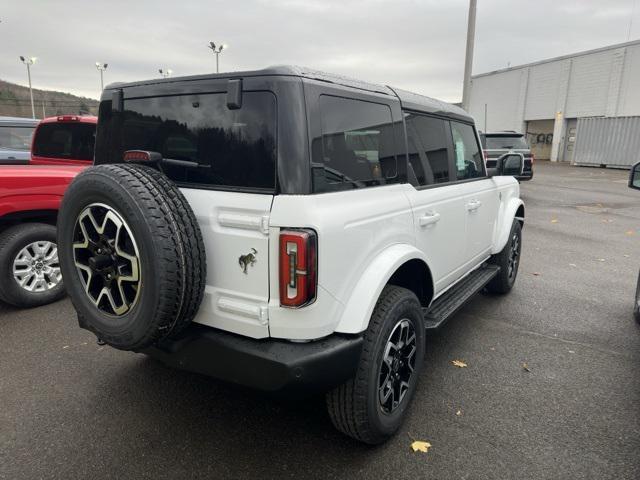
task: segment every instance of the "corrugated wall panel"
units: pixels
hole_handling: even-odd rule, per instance
[[[597,166],[604,165],[614,167],[629,167],[640,160],[640,117],[597,118],[579,118],[577,122],[577,132],[574,159],[574,163],[581,165],[593,165]]]

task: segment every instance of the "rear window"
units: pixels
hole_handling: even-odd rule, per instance
[[[519,135],[517,136],[492,136],[484,135],[485,139],[484,138],[485,147],[483,148],[490,149],[528,149],[529,147],[524,137]]]
[[[276,164],[276,97],[270,92],[244,92],[241,109],[228,109],[226,93],[201,94],[132,99],[125,99],[124,112],[117,115],[101,108],[101,115],[113,116],[110,122],[102,122],[100,135],[105,141],[118,143],[113,161],[121,161],[123,153],[128,150],[143,150],[159,152],[163,158],[191,162],[192,165],[179,166],[165,164],[160,167],[175,182],[184,186],[213,186],[250,189],[267,189],[271,191],[275,188]]]
[[[313,157],[313,184],[315,193],[361,188],[389,183],[397,178],[397,164],[395,154],[391,109],[386,105],[346,98],[322,95],[320,101],[322,137],[314,139],[312,143]]]
[[[34,127],[1,126],[0,127],[0,149],[29,151],[31,147],[31,141],[34,129]]]
[[[34,143],[34,148],[32,153],[36,156],[51,158],[83,160],[92,160],[94,152],[95,136],[96,125],[88,123],[43,123],[38,127]]]

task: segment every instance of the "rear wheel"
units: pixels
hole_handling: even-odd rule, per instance
[[[58,251],[56,241],[56,228],[52,225],[40,223],[27,223],[11,227],[0,234],[0,300],[18,307],[34,307],[46,304],[59,299],[64,295],[64,288],[58,260]]]
[[[515,218],[513,222],[507,243],[501,252],[491,257],[489,262],[500,267],[500,272],[488,283],[487,288],[490,292],[504,294],[509,292],[515,283],[520,262],[522,243],[522,230],[520,222]]]
[[[414,293],[406,289],[388,285],[383,291],[374,310],[369,326],[364,335],[364,344],[357,373],[354,377],[326,395],[328,412],[335,427],[347,435],[366,443],[377,444],[384,441],[396,432],[401,425],[416,389],[424,358],[425,338],[421,306]]]

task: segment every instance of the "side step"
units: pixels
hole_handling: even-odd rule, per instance
[[[495,265],[484,265],[471,273],[436,300],[429,309],[423,309],[424,313],[424,322],[426,330],[435,329],[439,327],[456,313],[466,302],[479,292],[498,274],[500,267]]]

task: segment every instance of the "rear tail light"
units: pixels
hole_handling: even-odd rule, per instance
[[[59,121],[79,121],[81,117],[77,116],[68,115],[64,115],[62,116],[58,116],[57,119]]]
[[[162,159],[161,154],[157,152],[138,150],[128,150],[124,152],[123,159],[124,162],[137,163],[137,162],[146,163],[153,163],[157,162]]]
[[[281,230],[279,240],[279,276],[280,304],[284,307],[301,307],[311,303],[316,299],[317,285],[317,238],[314,231],[305,229]]]

